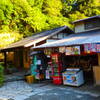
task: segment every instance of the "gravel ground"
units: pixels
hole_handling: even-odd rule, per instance
[[[78,88],[65,86],[61,85],[63,86],[58,86],[51,84],[42,83],[28,84],[26,82],[22,81],[17,81],[13,82],[10,82],[6,83],[3,87],[0,88],[0,100],[81,100],[79,99],[84,100],[100,100],[100,90],[99,91],[97,86],[97,89],[93,89],[92,87],[94,86],[89,87],[91,88],[89,90],[85,85],[81,87]],[[98,88],[100,89],[100,87]]]

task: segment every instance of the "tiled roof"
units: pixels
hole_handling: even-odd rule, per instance
[[[89,20],[89,19],[100,18],[100,15],[96,15],[98,16],[94,16],[83,19],[77,20],[73,22],[73,24],[79,22]]]
[[[36,43],[37,43],[46,39],[58,33],[59,32],[64,31],[62,30],[66,30],[66,33],[73,33],[73,31],[69,28],[67,26],[63,26],[61,27],[55,28],[51,30],[46,31],[38,33],[32,36],[25,38],[24,38],[21,40],[17,42],[11,44],[7,47],[0,50],[2,50],[14,48],[21,47],[29,47],[35,44]]]

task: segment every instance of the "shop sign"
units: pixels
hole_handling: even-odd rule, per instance
[[[44,52],[45,54],[50,56],[51,55],[52,49],[45,49]]]
[[[65,53],[66,48],[64,47],[59,47],[59,52],[61,53]]]
[[[80,46],[75,46],[71,47],[66,47],[66,55],[79,55],[80,53]]]
[[[46,48],[44,51],[44,53],[48,56],[49,56],[54,52],[59,52],[59,48]]]
[[[96,48],[97,52],[100,52],[100,44],[96,44]]]
[[[94,52],[100,52],[100,44],[84,44],[84,52],[87,53],[94,53],[92,52],[96,53]]]

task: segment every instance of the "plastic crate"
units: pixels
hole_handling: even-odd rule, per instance
[[[26,79],[27,83],[31,83],[30,84],[34,82],[35,80],[33,76],[31,75],[27,76],[26,75]]]

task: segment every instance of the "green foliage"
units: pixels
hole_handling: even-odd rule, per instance
[[[0,41],[1,39],[0,47],[4,47],[14,42],[20,40],[18,39],[23,38],[21,37],[23,36],[18,33],[0,33]]]
[[[10,0],[1,0],[0,3],[0,12],[2,13],[1,16],[2,14],[1,19],[3,22],[2,24],[9,24],[9,21],[7,21],[11,19],[11,15],[13,11],[13,5]]]
[[[69,13],[70,22],[74,22],[73,21],[86,18],[88,16],[86,16],[82,13],[81,13],[78,11],[74,12],[76,13],[70,14]]]
[[[70,26],[71,26],[69,23],[69,19],[62,16],[63,17],[55,17],[57,16],[54,17],[48,16],[48,21],[50,29],[55,28],[56,25],[56,27],[59,26],[57,27],[65,25]]]
[[[100,15],[100,0],[61,0],[63,1],[63,5],[62,14],[67,17],[69,17],[70,21],[74,21],[72,20],[76,21],[75,20],[84,18],[97,15]]]
[[[4,68],[1,64],[0,66],[0,86],[2,86],[4,82]]]
[[[85,0],[84,2],[79,5],[80,12],[84,13],[87,17],[88,16],[99,15],[100,13],[100,0],[86,0],[88,1]]]
[[[77,0],[62,0],[63,4],[62,2],[63,6],[62,12],[64,16],[65,14],[65,16],[72,12],[73,11],[75,11],[77,7],[76,2],[77,4]]]
[[[65,25],[72,27],[71,22],[76,20],[92,16],[96,15],[100,15],[100,0],[1,0],[0,3],[0,33],[4,34],[7,33],[11,34],[13,33],[15,38],[18,38],[14,40],[9,42],[9,43],[3,41],[8,41],[4,39],[3,40],[0,44],[0,48],[1,46],[3,47],[7,45],[10,43],[14,42],[17,40],[22,38],[22,34],[24,37],[32,35],[34,33],[50,29],[60,26]],[[19,33],[19,37],[17,37],[16,32]],[[5,43],[4,46],[3,45],[3,43]],[[13,37],[12,35],[11,37]]]
[[[44,13],[50,16],[60,16],[61,14],[61,12],[60,12],[62,9],[62,4],[61,0],[45,0],[43,8],[44,8],[43,11]]]

